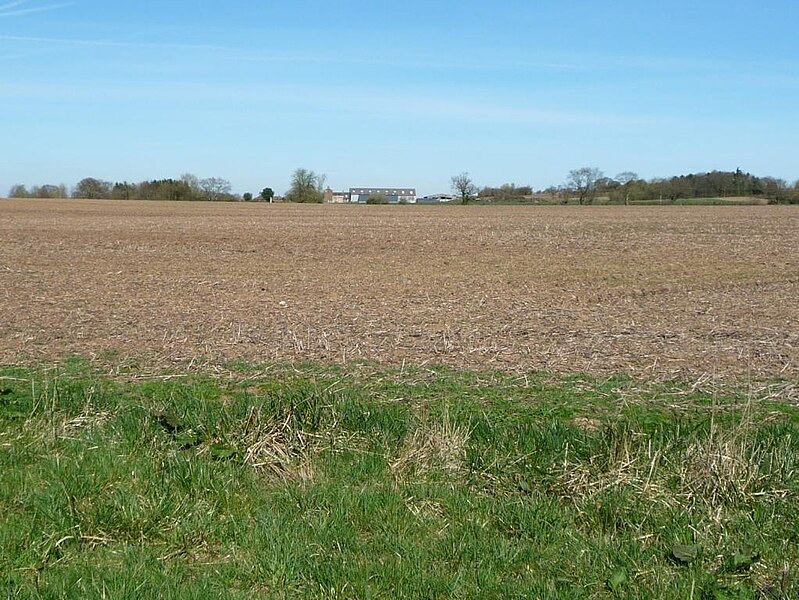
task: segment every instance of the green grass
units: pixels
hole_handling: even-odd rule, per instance
[[[632,201],[631,204],[638,205],[670,205],[693,206],[733,206],[760,205],[768,199],[761,197],[750,197],[744,200],[738,199],[731,200],[723,197],[701,197],[697,198],[680,198],[672,200],[667,198],[662,200],[657,199]]]
[[[799,411],[779,396],[714,389],[696,391],[677,383],[645,384],[623,377],[602,380],[534,374],[519,378],[499,373],[468,373],[441,369],[393,371],[352,367],[234,365],[224,376],[169,374],[140,379],[131,371],[104,377],[77,359],[57,368],[0,368],[0,584],[10,598],[104,597],[233,598],[799,598]]]

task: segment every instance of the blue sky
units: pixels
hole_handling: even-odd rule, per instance
[[[282,194],[295,167],[324,172],[333,188],[367,185],[413,185],[422,193],[447,192],[451,175],[467,170],[479,185],[532,184],[536,189],[564,182],[569,169],[594,165],[610,176],[631,169],[645,178],[716,169],[741,169],[794,181],[799,173],[799,46],[796,41],[799,5],[795,0],[662,1],[514,0],[493,2],[379,1],[194,1],[0,0],[0,195],[14,184],[73,183],[86,176],[128,181],[177,176],[185,172],[228,179],[239,194],[269,186]]]

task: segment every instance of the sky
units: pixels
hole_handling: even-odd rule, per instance
[[[799,4],[796,0],[659,0],[352,1],[52,0],[0,0],[0,196],[15,184],[74,184],[84,177],[131,182],[191,174],[228,179],[237,193],[258,192],[268,185],[283,194],[296,167],[322,172],[335,190],[359,186],[415,186],[420,194],[448,192],[452,175],[467,171],[479,186],[515,183],[540,189],[565,182],[569,170],[591,165],[609,176],[628,170],[649,178],[713,170],[743,170],[793,181],[799,177],[799,46],[796,42]]]

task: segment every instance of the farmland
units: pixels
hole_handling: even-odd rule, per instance
[[[799,206],[682,207],[344,206],[16,200],[0,202],[0,585],[9,597],[332,598],[690,598],[786,600],[799,597],[799,393]]]
[[[652,379],[697,377],[710,373],[726,376],[796,376],[799,368],[799,211],[792,207],[539,207],[373,207],[42,201],[5,201],[0,204],[0,358],[4,363],[57,358],[70,354],[119,361],[143,359],[152,364],[216,364],[232,360],[267,362],[293,360],[335,362],[369,361],[384,365],[435,364],[482,370],[627,373]]]

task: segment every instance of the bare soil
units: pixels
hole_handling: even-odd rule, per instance
[[[799,207],[770,206],[704,207],[324,206],[141,202],[0,200],[0,361],[6,364],[63,358],[72,353],[102,360],[145,360],[167,365],[203,362],[310,360],[344,362],[369,360],[381,364],[441,364],[478,369],[605,373],[620,372],[655,378],[717,376],[797,377],[799,368]]]

